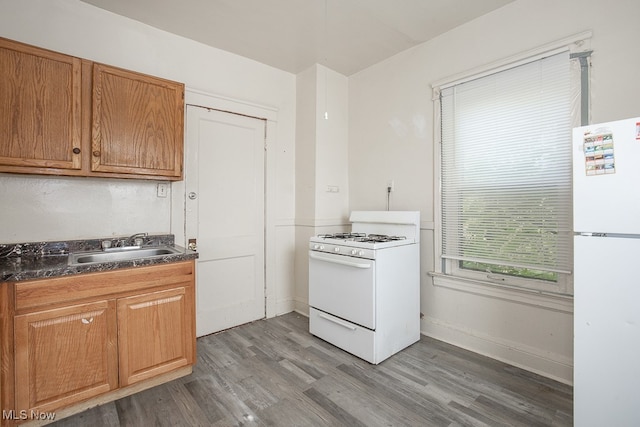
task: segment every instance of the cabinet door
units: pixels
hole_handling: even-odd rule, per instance
[[[193,364],[194,358],[195,329],[193,324],[194,296],[193,285],[119,299],[117,304],[120,386],[126,386],[181,367]]]
[[[184,104],[184,84],[177,83],[100,64],[94,64],[93,74],[92,157],[92,171],[156,176],[179,179],[182,175]]]
[[[15,346],[16,410],[26,410],[51,411],[117,388],[117,366],[115,300],[110,300],[78,305],[15,316]]]
[[[80,59],[37,48],[0,38],[0,171],[27,171],[31,168],[81,169],[81,63]]]

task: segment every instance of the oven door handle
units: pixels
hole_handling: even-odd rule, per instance
[[[320,313],[319,316],[320,317],[331,322],[343,327],[352,331],[355,331],[357,328],[353,326],[343,322],[337,320],[322,313]]]
[[[370,263],[357,262],[348,260],[333,258],[324,257],[314,252],[309,253],[310,258],[325,262],[328,262],[348,266],[362,269],[366,269],[371,268],[372,264]]]

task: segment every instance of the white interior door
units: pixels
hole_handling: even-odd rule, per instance
[[[196,284],[196,335],[202,336],[265,317],[264,264],[264,177],[265,121],[255,118],[192,106],[187,106],[187,147],[185,183],[187,197],[185,234],[188,239],[196,239],[198,252]]]

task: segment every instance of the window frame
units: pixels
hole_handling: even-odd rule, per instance
[[[432,84],[432,99],[434,106],[434,234],[434,284],[447,284],[456,279],[461,283],[507,288],[532,293],[568,296],[573,295],[573,274],[558,273],[558,282],[553,282],[537,279],[524,278],[505,274],[481,272],[459,267],[460,261],[455,259],[445,259],[442,255],[442,181],[441,170],[442,152],[440,94],[443,89],[535,61],[550,55],[568,51],[570,52],[572,86],[577,88],[571,94],[584,92],[583,80],[589,73],[581,73],[579,64],[583,61],[574,59],[574,53],[588,51],[592,32],[587,31],[488,65],[459,74]],[[572,127],[581,125],[581,116],[588,117],[588,112],[584,113],[584,106],[588,106],[588,90],[585,98],[579,96],[572,98]]]

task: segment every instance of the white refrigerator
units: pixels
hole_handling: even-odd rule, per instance
[[[640,426],[640,118],[629,119],[581,127],[573,129],[573,204],[574,256],[574,425],[578,427],[595,426]]]

